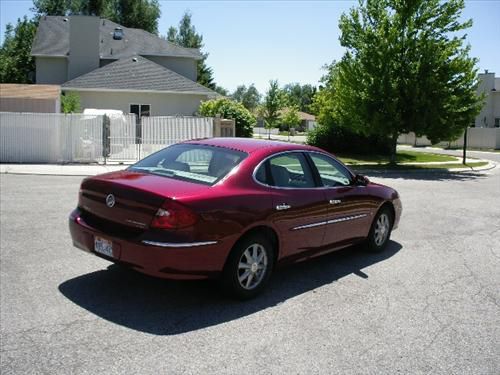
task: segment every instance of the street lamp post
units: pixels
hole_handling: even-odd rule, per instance
[[[466,158],[467,144],[468,126],[465,129],[464,135],[463,148],[463,164],[466,165]]]

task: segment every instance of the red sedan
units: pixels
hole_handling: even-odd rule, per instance
[[[84,179],[81,185],[78,206],[70,215],[70,229],[74,246],[111,261],[157,277],[181,279],[221,278],[226,288],[240,298],[250,298],[260,292],[268,281],[275,266],[304,260],[361,242],[373,251],[381,251],[387,244],[391,231],[397,227],[402,208],[398,194],[394,189],[370,182],[367,178],[353,173],[333,156],[318,148],[287,143],[235,138],[213,138],[176,144],[149,156],[123,171],[110,173]]]

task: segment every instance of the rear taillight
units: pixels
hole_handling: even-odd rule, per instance
[[[152,228],[167,229],[177,229],[187,227],[195,224],[198,218],[196,214],[188,208],[177,202],[171,200],[167,200],[158,210],[155,216],[152,221],[151,226]]]

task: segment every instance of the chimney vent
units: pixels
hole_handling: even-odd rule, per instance
[[[114,29],[113,38],[115,40],[122,40],[123,38],[123,29],[121,27],[117,27]]]

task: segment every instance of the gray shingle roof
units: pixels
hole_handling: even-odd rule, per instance
[[[168,69],[145,58],[138,56],[124,58],[97,69],[67,82],[62,85],[62,89],[96,89],[117,90],[140,91],[160,91],[186,93],[198,93],[202,95],[216,96],[217,93],[191,80]]]
[[[100,57],[103,59],[118,59],[135,55],[168,56],[188,57],[201,60],[202,56],[198,49],[186,48],[177,45],[155,35],[140,29],[127,28],[106,19],[101,19],[100,24]],[[71,17],[55,16],[47,16],[40,19],[38,28],[32,48],[31,55],[66,56],[69,52],[69,34]],[[124,35],[123,40],[113,40],[113,32],[116,27],[122,27]]]

